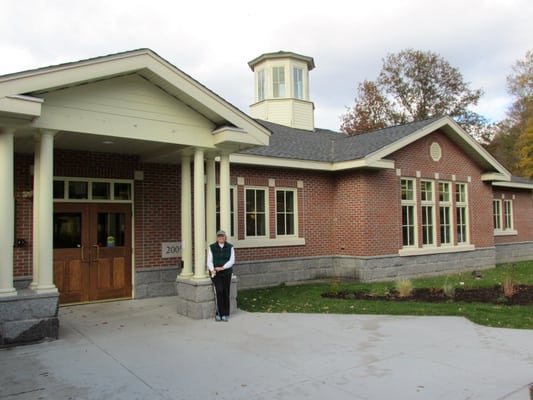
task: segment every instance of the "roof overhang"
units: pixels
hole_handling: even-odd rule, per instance
[[[277,51],[279,52],[265,53],[248,62],[249,67],[254,70],[255,66],[266,60],[277,59],[284,59],[291,58],[303,62],[307,65],[309,71],[315,68],[314,60],[312,57],[306,56],[291,52],[283,51]]]
[[[12,96],[0,97],[0,117],[20,119],[30,121],[41,115],[41,107],[43,100],[35,97],[20,95],[10,95]]]
[[[259,165],[267,167],[288,168],[325,171],[332,172],[353,169],[394,169],[394,162],[390,160],[378,160],[362,159],[333,163],[334,162],[315,161],[301,160],[285,158],[260,156],[243,154],[232,154],[229,160],[233,163],[249,165]]]
[[[270,131],[228,102],[150,50],[140,49],[76,62],[0,76],[0,116],[2,124],[13,124],[13,120],[26,121],[29,129],[33,121],[40,121],[42,101],[38,96],[55,91],[134,74],[140,76],[178,100],[211,122],[213,127],[213,136],[225,150],[235,151],[256,146],[265,146],[269,144]],[[226,132],[219,135],[219,128]],[[41,126],[36,122],[34,128]],[[230,133],[232,128],[236,131]]]
[[[492,183],[492,186],[496,187],[509,188],[516,189],[520,189],[533,190],[533,183],[514,182],[512,181],[497,181]]]
[[[460,148],[486,172],[484,180],[511,180],[511,173],[501,164],[487,151],[458,125],[451,117],[442,117],[409,135],[400,140],[394,142],[367,156],[367,158],[376,159],[384,159],[391,154],[424,137],[438,130],[442,132],[453,142]]]

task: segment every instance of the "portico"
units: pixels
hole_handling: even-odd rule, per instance
[[[133,222],[130,234],[124,231],[127,221],[142,211],[134,196],[142,185],[147,186],[155,177],[143,177],[142,165],[169,165],[176,169],[181,181],[164,183],[179,186],[176,202],[181,202],[179,224],[182,270],[177,283],[196,286],[209,280],[206,273],[206,241],[213,240],[216,229],[215,194],[219,189],[220,228],[228,230],[230,223],[230,154],[248,148],[268,145],[269,131],[150,50],[137,50],[124,53],[0,77],[0,181],[4,184],[0,193],[0,287],[0,345],[15,342],[45,320],[57,327],[57,303],[64,290],[85,290],[85,286],[122,285],[119,297],[135,297],[131,289],[137,265],[147,246],[143,224]],[[75,256],[59,266],[56,254],[58,229],[75,236],[72,224],[86,217],[76,210],[86,205],[95,211],[94,235],[98,235],[103,222],[117,229],[127,254],[105,256],[114,249],[100,241],[85,241],[83,229],[69,251]],[[82,176],[71,172],[53,157],[59,152],[75,152],[79,154],[115,154],[133,159],[132,167],[88,165]],[[14,282],[14,248],[27,247],[31,255],[31,284],[16,290]],[[23,322],[11,318],[13,307],[25,308],[20,303],[42,296],[56,300],[47,315],[24,315]],[[18,198],[31,201],[31,237],[17,238]],[[31,191],[15,194],[15,183],[24,177],[16,170],[15,159],[16,154],[33,156],[31,168],[23,171],[31,180]],[[180,312],[202,319],[208,315],[187,312],[191,304]],[[149,202],[142,198],[143,215],[148,215]],[[118,195],[118,185],[126,186],[128,195]],[[123,209],[132,211],[115,211],[112,204],[120,204]],[[49,331],[36,334],[48,337],[58,334]],[[57,205],[62,205],[62,214],[54,213]],[[98,271],[95,276],[85,270]]]

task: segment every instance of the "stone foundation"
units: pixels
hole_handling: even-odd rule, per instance
[[[57,339],[59,328],[58,312],[59,302],[59,293],[38,294],[31,290],[20,290],[16,296],[0,297],[0,347],[30,343],[48,339]]]
[[[441,275],[468,270],[478,270],[491,268],[495,267],[495,248],[475,249],[477,250],[412,256],[402,256],[394,255],[367,257],[334,256],[330,257],[317,257],[298,259],[285,259],[235,263],[235,271],[239,278],[239,289],[245,289],[273,286],[284,284],[302,283],[306,281],[337,278],[351,279],[362,282],[389,280],[394,280],[401,277],[412,278],[427,276]]]
[[[496,247],[496,264],[505,263],[509,263],[522,261],[533,260],[533,242],[523,242],[519,243],[497,244]]]
[[[178,277],[177,282],[177,313],[195,319],[203,319],[214,318],[215,314],[215,304],[213,287],[210,278],[196,279],[192,277],[188,278]],[[230,313],[233,314],[237,311],[237,277],[233,274],[230,296]]]
[[[176,295],[176,279],[181,271],[181,267],[171,266],[170,267],[152,268],[137,269],[135,272],[135,285],[134,298],[139,299],[152,297],[171,296]]]

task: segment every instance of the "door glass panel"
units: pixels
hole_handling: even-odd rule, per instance
[[[92,185],[92,199],[97,200],[105,200],[110,199],[110,183],[106,182],[93,182]]]
[[[97,242],[99,247],[109,247],[124,246],[125,238],[125,214],[121,213],[98,213],[97,222]]]
[[[69,187],[69,199],[88,199],[88,182],[74,181],[69,181],[68,185]]]
[[[53,220],[53,248],[79,248],[81,245],[81,213],[54,213]]]

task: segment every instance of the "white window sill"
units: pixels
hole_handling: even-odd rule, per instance
[[[258,239],[253,238],[255,239],[235,240],[230,242],[236,247],[234,248],[247,248],[270,247],[297,246],[305,245],[305,238],[280,238],[270,239],[266,238]]]
[[[512,230],[508,229],[510,230],[494,230],[494,236],[511,236],[516,235],[518,234],[516,230]]]
[[[457,246],[434,247],[428,248],[430,247],[422,248],[407,248],[399,250],[399,256],[414,256],[436,254],[453,253],[458,252],[471,251],[475,250],[475,245],[459,245]]]

